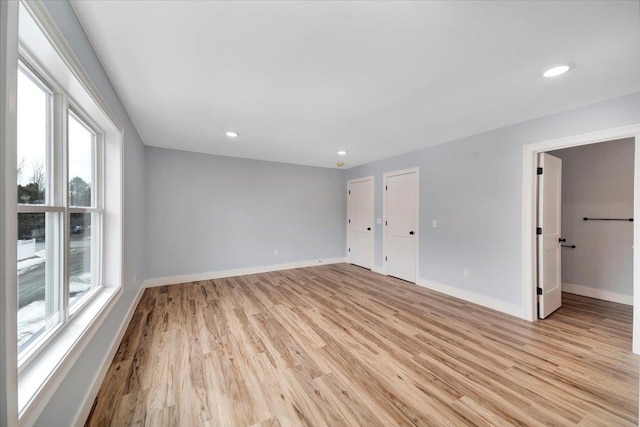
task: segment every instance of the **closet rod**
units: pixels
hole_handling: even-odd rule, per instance
[[[583,220],[586,221],[621,221],[632,222],[635,220],[632,218],[592,218],[584,217]]]

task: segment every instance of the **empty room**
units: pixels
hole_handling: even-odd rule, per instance
[[[640,4],[637,0],[549,1],[364,1],[0,0],[0,411],[1,427],[132,426],[628,426],[638,425],[640,328],[640,225]]]

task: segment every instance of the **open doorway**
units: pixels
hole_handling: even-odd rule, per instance
[[[633,225],[634,177],[634,139],[628,138],[552,151],[547,154],[562,160],[561,227],[561,280],[562,292],[633,306]]]
[[[538,317],[544,319],[560,308],[568,294],[577,295],[629,306],[633,305],[633,239],[634,139],[617,140],[539,153],[538,188]],[[591,310],[598,311],[599,303],[593,300]],[[612,304],[602,304],[603,311]],[[626,311],[626,307],[620,307],[619,312]]]
[[[540,255],[538,243],[539,238],[538,211],[540,206],[538,166],[542,153],[560,159],[552,154],[570,156],[575,154],[568,151],[563,153],[558,150],[601,143],[617,143],[633,145],[632,155],[633,161],[632,211],[630,215],[626,212],[618,211],[613,215],[612,211],[602,211],[580,214],[579,219],[582,223],[573,225],[574,233],[587,227],[594,228],[591,232],[601,234],[605,232],[596,232],[594,226],[606,224],[613,226],[613,221],[585,221],[584,218],[620,219],[626,217],[626,223],[616,224],[627,227],[627,234],[631,233],[631,248],[640,242],[638,226],[628,218],[635,218],[640,210],[639,198],[640,166],[638,160],[640,150],[636,149],[640,125],[629,126],[527,145],[523,149],[523,292],[524,310],[523,317],[534,322],[538,317],[539,283],[544,281],[555,275],[560,286],[564,280],[569,285],[580,285],[583,289],[574,287],[570,290],[576,292],[588,287],[592,288],[591,297],[609,297],[613,294],[626,296],[625,302],[633,301],[633,344],[634,353],[639,353],[638,329],[638,265],[640,265],[638,254],[627,247],[628,270],[618,274],[627,278],[619,277],[615,288],[606,289],[607,284],[587,286],[577,283],[570,283],[567,275],[562,276],[562,254],[568,260],[579,257],[566,253],[579,248],[578,243],[570,240],[581,239],[575,234],[569,237],[561,227],[562,221],[558,219],[560,225],[559,236],[550,235],[553,230],[549,230],[548,242],[555,237],[557,246],[558,262],[558,270],[547,277],[540,277],[538,266]],[[623,287],[627,285],[631,276],[631,292],[626,295]],[[596,172],[593,167],[576,174]],[[612,204],[608,209],[622,209],[621,205]],[[590,266],[578,274],[588,274]],[[564,213],[561,205],[556,207],[558,212]],[[586,204],[575,209],[587,209]],[[581,240],[584,245],[591,245],[585,240]],[[597,146],[590,149],[597,152]],[[612,274],[610,270],[604,274]],[[606,149],[605,144],[600,145]],[[544,315],[550,314],[551,310]]]

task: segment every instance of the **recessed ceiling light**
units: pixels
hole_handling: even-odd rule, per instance
[[[343,150],[341,150],[337,152],[337,154],[342,156],[347,154],[347,151]]]
[[[337,167],[343,167],[344,165],[344,163],[342,162],[338,162],[337,165]]]
[[[562,66],[557,66],[549,69],[543,73],[543,76],[548,78],[558,76],[567,72],[570,68],[570,66],[566,65],[560,65]]]
[[[227,137],[234,138],[238,136],[238,133],[231,131],[226,132],[225,134]]]

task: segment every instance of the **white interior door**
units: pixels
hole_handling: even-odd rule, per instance
[[[539,161],[538,179],[539,184],[538,211],[538,228],[537,232],[538,250],[538,315],[542,320],[561,306],[561,198],[562,160],[545,153],[540,153]]]
[[[348,262],[371,270],[373,257],[373,229],[374,213],[373,190],[373,178],[367,178],[362,180],[351,180],[348,184],[348,249],[347,256]]]
[[[384,262],[386,274],[415,283],[417,271],[419,195],[418,190],[418,171],[414,171],[385,174],[385,217]]]

